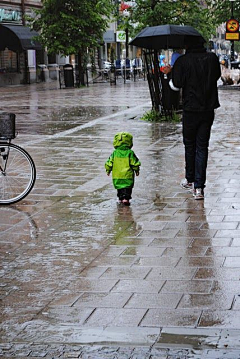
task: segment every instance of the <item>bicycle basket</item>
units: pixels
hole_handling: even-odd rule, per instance
[[[15,137],[15,114],[11,113],[2,112],[1,114],[0,112],[0,139],[14,139]]]

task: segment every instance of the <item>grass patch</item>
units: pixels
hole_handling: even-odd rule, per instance
[[[141,118],[141,120],[151,122],[173,122],[178,123],[181,121],[181,117],[180,114],[179,114],[174,111],[170,112],[172,113],[168,115],[166,115],[163,113],[161,113],[153,109],[144,114]]]

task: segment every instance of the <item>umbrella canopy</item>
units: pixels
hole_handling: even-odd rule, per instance
[[[146,27],[128,44],[148,49],[153,49],[157,50],[162,49],[168,49],[185,48],[185,45],[190,43],[193,44],[193,43],[197,44],[206,42],[200,33],[191,26],[173,25],[158,25],[160,26]]]

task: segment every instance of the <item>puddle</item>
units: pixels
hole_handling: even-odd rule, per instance
[[[49,113],[49,107],[34,107],[34,120],[32,114],[33,109],[29,106],[29,113],[25,112],[16,113],[16,119],[17,131],[23,135],[30,134],[47,135],[51,135],[74,128],[75,127],[86,123],[99,117],[113,114],[114,113],[125,108],[120,107],[113,107],[99,106],[95,107],[91,106],[88,107],[82,106],[70,108],[64,108],[56,111],[53,107],[53,111]],[[31,126],[29,126],[29,122],[25,119],[29,116],[31,116]]]
[[[217,345],[219,338],[218,336],[214,337],[210,337],[202,335],[191,335],[177,334],[163,333],[160,338],[156,344],[156,346],[169,347],[173,346],[177,346],[179,348],[184,348],[203,349],[210,348],[212,349],[217,347]]]

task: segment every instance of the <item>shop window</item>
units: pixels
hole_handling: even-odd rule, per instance
[[[6,49],[7,50],[1,51],[0,52],[0,71],[1,73],[8,72],[18,72],[18,60],[17,53],[14,52]]]
[[[56,55],[54,54],[48,54],[48,63],[51,64],[55,64],[56,62]]]

